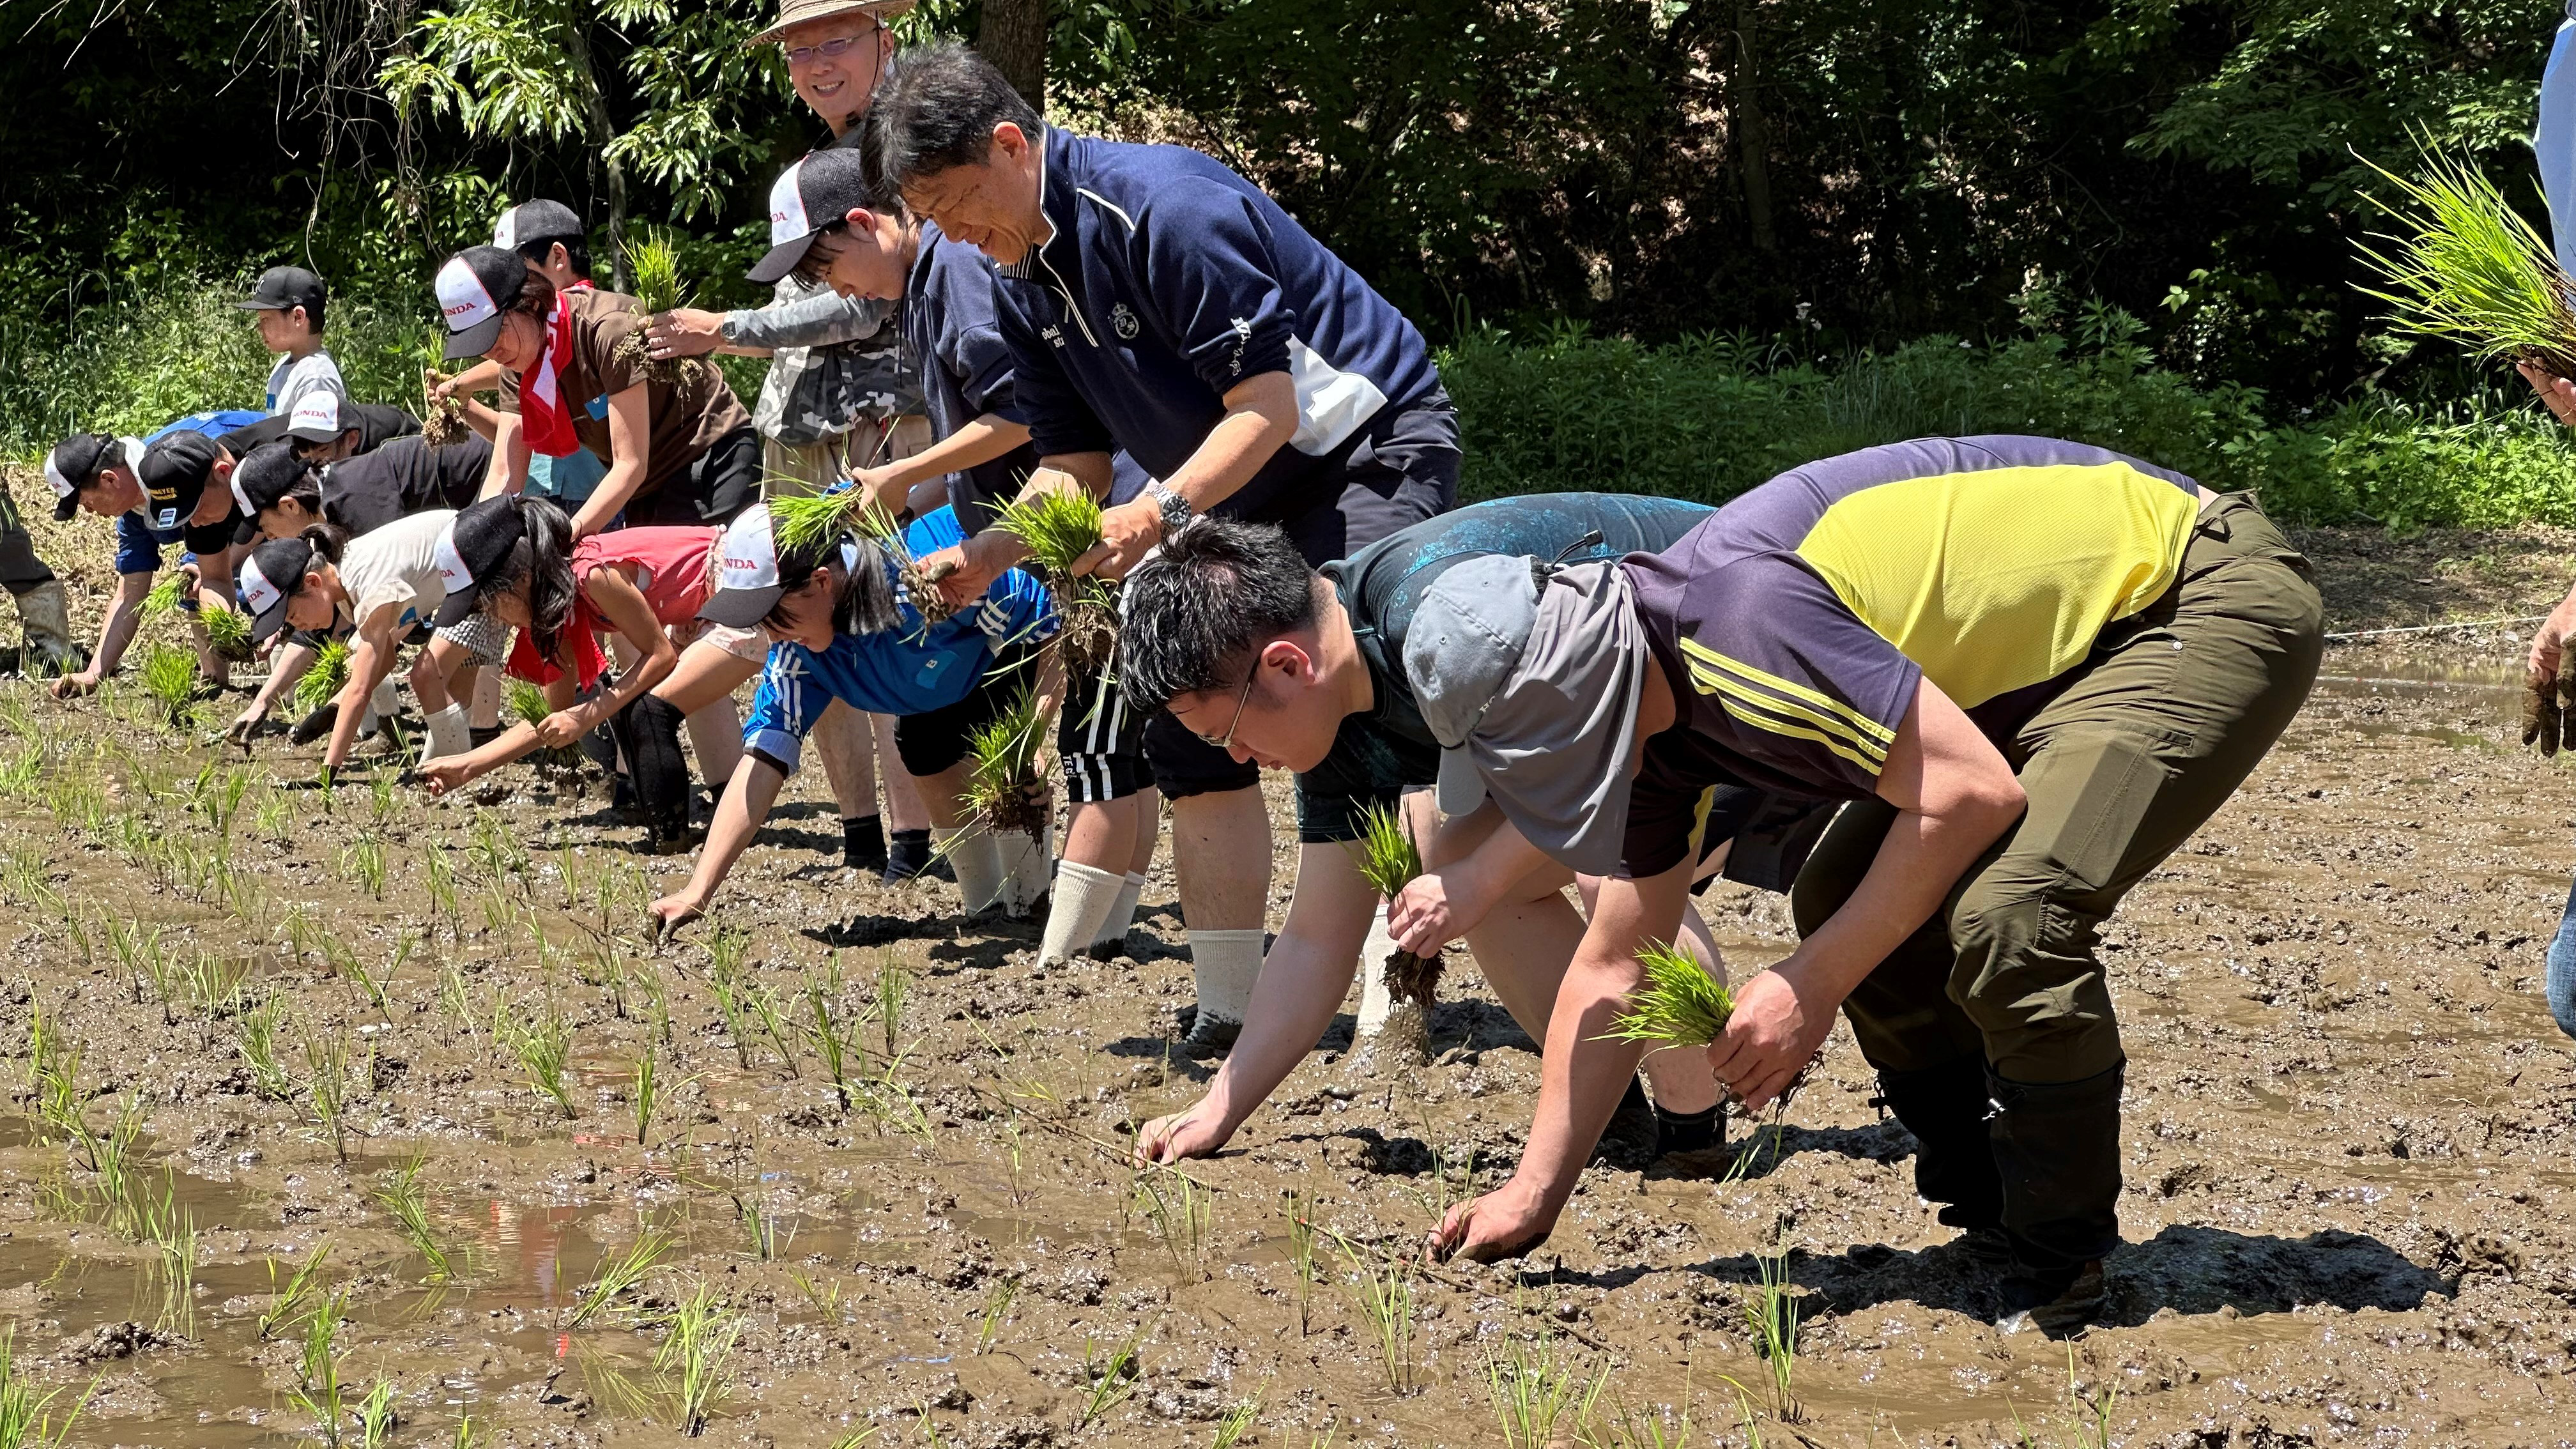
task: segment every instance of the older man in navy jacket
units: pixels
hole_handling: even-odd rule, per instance
[[[1280,523],[1311,563],[1328,562],[1454,505],[1460,459],[1457,420],[1419,330],[1255,185],[1189,148],[1108,143],[1049,128],[987,61],[956,45],[909,51],[879,91],[863,142],[880,176],[953,239],[982,248],[1004,272],[1002,325],[1015,359],[1016,398],[1042,462],[1031,489],[1079,486],[1107,498],[1113,452],[1124,449],[1154,478],[1142,496],[1106,510],[1103,542],[1082,567],[1107,576],[1123,575],[1163,538],[1203,512]],[[1161,717],[1146,732],[1157,784],[1174,800],[1175,856],[1200,993],[1194,1045],[1229,1043],[1260,963],[1270,835],[1255,765]],[[1019,556],[1010,535],[986,532],[960,550],[949,587],[967,599]]]

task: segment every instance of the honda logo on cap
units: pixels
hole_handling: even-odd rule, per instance
[[[461,256],[452,259],[441,268],[435,281],[435,290],[450,332],[462,332],[497,314],[498,308],[484,285]]]
[[[770,199],[771,245],[776,246],[802,236],[813,230],[801,192],[801,180],[805,162],[801,159],[783,172],[774,184]]]

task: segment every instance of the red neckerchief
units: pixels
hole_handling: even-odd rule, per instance
[[[581,445],[572,425],[570,407],[562,396],[556,359],[570,355],[572,311],[569,293],[559,293],[553,316],[545,330],[545,339],[538,358],[521,374],[519,401],[523,427],[532,451],[554,457],[567,456]]]

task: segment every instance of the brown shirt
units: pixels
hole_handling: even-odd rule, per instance
[[[571,357],[556,359],[561,394],[569,408],[575,433],[584,446],[611,466],[617,461],[611,443],[606,399],[642,381],[648,387],[648,462],[636,498],[651,496],[728,433],[752,426],[750,417],[711,360],[700,359],[683,364],[677,384],[647,378],[644,356],[619,357],[619,342],[642,329],[646,315],[636,311],[633,297],[603,290],[581,289],[572,292]],[[499,405],[503,412],[519,411],[519,382],[515,373],[504,376]]]

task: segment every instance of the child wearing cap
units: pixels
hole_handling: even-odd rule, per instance
[[[808,155],[782,173],[772,190],[773,248],[748,275],[757,282],[792,274],[824,282],[843,296],[900,303],[905,344],[920,363],[923,389],[937,442],[909,458],[856,472],[853,479],[887,514],[900,516],[923,484],[940,488],[967,538],[982,532],[1024,485],[1039,461],[1013,400],[1013,362],[996,317],[998,282],[991,263],[978,250],[945,240],[936,226],[874,199],[860,154],[836,149]],[[1098,677],[1069,681],[1075,702],[1059,719],[1058,752],[1070,802],[1065,856],[1055,867],[1052,908],[1040,947],[1040,964],[1125,939],[1159,835],[1159,802],[1143,752],[1144,715],[1130,710],[1103,670]],[[1017,873],[1024,898],[1040,891],[1049,862],[1045,848]],[[1143,473],[1120,455],[1129,498],[1143,487]]]
[[[355,422],[342,376],[323,344],[327,292],[321,277],[302,267],[280,266],[261,273],[250,296],[236,306],[254,313],[262,345],[280,357],[267,383],[265,407],[269,416],[286,419],[288,435],[313,442],[332,441]]]
[[[193,609],[211,595],[216,607],[230,607],[234,500],[228,483],[234,459],[217,439],[257,420],[258,414],[234,411],[198,414],[174,421],[144,438],[120,438],[104,434],[78,434],[59,443],[46,458],[45,475],[57,494],[56,519],[65,521],[81,510],[116,521],[118,583],[90,666],[54,681],[58,698],[87,693],[116,670],[141,621],[140,609],[162,567],[161,548],[176,543],[187,549],[181,562],[197,580],[186,603]],[[202,674],[219,683],[227,676],[227,664],[210,653],[201,627],[196,637]]]
[[[518,253],[561,293],[594,289],[586,232],[577,213],[560,202],[531,200],[505,210],[495,225],[492,246]],[[559,457],[531,452],[525,492],[574,509],[589,498],[606,472],[606,464],[586,446]],[[502,383],[502,368],[485,360],[450,378],[432,377],[432,390],[442,397],[496,391]],[[499,414],[469,400],[466,413],[467,423],[488,441],[498,434]]]
[[[827,704],[836,698],[861,711],[897,715],[897,747],[903,763],[919,785],[970,915],[1000,900],[1005,883],[1002,855],[990,832],[967,829],[957,802],[964,786],[967,738],[974,729],[1002,715],[1022,689],[1035,689],[1045,705],[1055,692],[1051,668],[1020,669],[1054,624],[1044,585],[1015,569],[998,578],[976,605],[933,624],[898,595],[896,562],[882,544],[845,535],[831,546],[781,550],[775,543],[766,504],[739,518],[721,540],[716,586],[699,617],[739,629],[761,624],[775,639],[743,737],[744,755],[719,803],[709,837],[688,885],[649,907],[666,929],[700,916],[754,835],[800,758],[802,741]],[[906,528],[906,548],[924,554],[959,537],[953,513],[941,508]]]
[[[446,599],[446,579],[459,573],[448,531],[458,515],[451,510],[432,510],[408,517],[355,540],[329,523],[312,525],[296,538],[271,541],[253,550],[243,569],[242,602],[253,617],[253,641],[264,642],[286,627],[323,633],[344,626],[352,630],[349,680],[339,697],[322,769],[334,774],[347,762],[371,700],[378,700],[407,633],[437,616]],[[426,757],[460,752],[466,747],[464,710],[451,697],[447,676],[464,662],[456,652],[433,645],[417,656],[408,676],[430,731]]]
[[[608,462],[608,472],[572,517],[576,538],[603,531],[617,522],[693,525],[725,523],[758,497],[760,451],[750,419],[718,371],[704,366],[685,369],[674,382],[649,374],[640,351],[619,346],[644,325],[629,296],[592,289],[561,291],[515,251],[475,246],[450,258],[434,282],[447,327],[446,358],[483,357],[502,367],[500,414],[486,494],[517,493],[525,484],[532,452],[559,458],[585,446]]]
[[[607,724],[625,760],[656,851],[685,849],[690,783],[678,739],[684,715],[662,693],[680,658],[669,630],[694,626],[712,590],[720,528],[664,526],[615,530],[570,543],[568,519],[549,501],[522,496],[488,499],[460,513],[454,531],[456,554],[471,577],[451,586],[442,619],[461,604],[518,633],[508,672],[543,686],[554,712],[541,722],[512,724],[500,737],[461,756],[427,763],[420,772],[433,795],[456,789],[540,746],[566,747]],[[602,633],[624,640],[637,657],[603,690]],[[711,781],[731,777],[737,752],[701,762]],[[729,699],[706,703],[729,712]]]
[[[339,462],[317,465],[311,453],[279,440],[251,450],[232,470],[232,487],[242,519],[235,532],[237,546],[247,548],[266,541],[296,538],[314,524],[329,523],[354,540],[418,512],[461,509],[475,503],[489,460],[490,446],[477,437],[434,450],[416,433]],[[317,657],[313,642],[298,636],[279,649],[266,682],[226,732],[234,742],[246,742],[277,701],[288,697]]]

